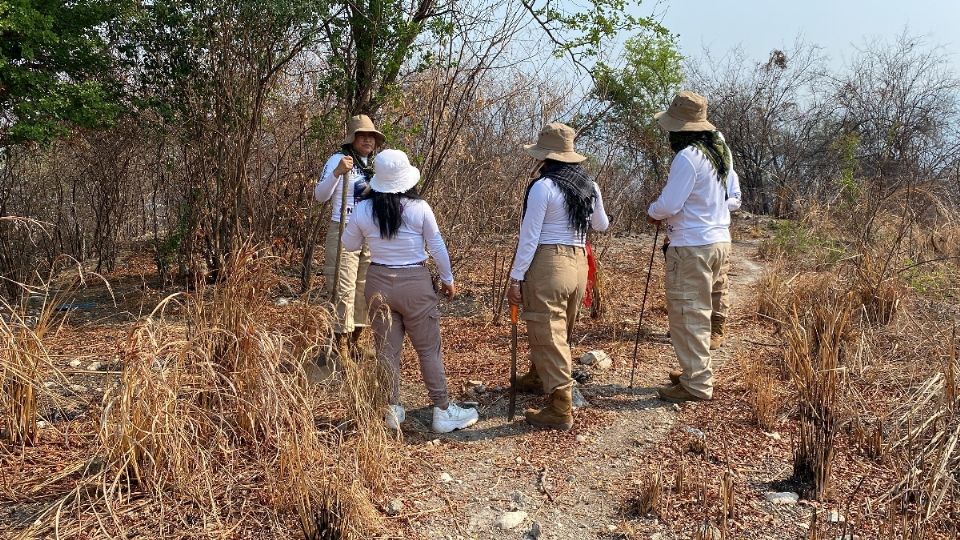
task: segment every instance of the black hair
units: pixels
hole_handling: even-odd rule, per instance
[[[372,211],[374,219],[377,223],[382,238],[390,239],[395,237],[402,223],[403,199],[421,200],[416,186],[405,192],[401,193],[383,193],[371,190],[369,197],[372,202]]]

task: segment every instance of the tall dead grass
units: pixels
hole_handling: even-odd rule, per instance
[[[828,287],[809,291],[809,296],[799,297],[792,307],[786,331],[787,344],[784,361],[797,401],[799,417],[799,439],[795,444],[793,479],[805,487],[807,497],[822,500],[828,495],[835,452],[835,439],[842,420],[839,409],[843,391],[846,350],[851,335],[852,311],[850,294]]]
[[[954,506],[960,490],[960,380],[960,364],[958,360],[956,326],[954,328],[941,358],[941,368],[919,385],[893,414],[895,435],[891,444],[896,465],[900,473],[900,479],[887,494],[888,500],[899,502],[902,509],[917,509],[917,521],[923,525],[938,518],[942,509],[949,503]]]
[[[385,377],[378,366],[364,365],[346,357],[333,377],[319,385],[309,385],[304,368],[332,336],[325,309],[302,302],[291,310],[274,310],[267,295],[273,283],[273,261],[248,248],[234,254],[219,283],[200,287],[192,293],[168,297],[131,333],[122,350],[123,371],[118,384],[105,394],[99,433],[101,467],[90,470],[76,492],[62,502],[60,511],[46,513],[28,533],[40,538],[51,531],[63,509],[84,509],[101,516],[111,534],[124,534],[122,513],[136,493],[145,494],[161,511],[203,516],[199,524],[180,516],[182,529],[195,536],[217,538],[251,527],[270,537],[288,536],[291,523],[299,523],[306,538],[366,539],[380,526],[372,498],[382,490],[396,460],[387,456],[390,440],[382,422]],[[69,534],[89,534],[82,521],[73,523]]]

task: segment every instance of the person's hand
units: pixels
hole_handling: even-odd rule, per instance
[[[456,287],[453,283],[449,284],[441,282],[441,290],[442,294],[446,296],[448,299],[452,299],[456,296],[457,292]]]
[[[508,300],[511,305],[522,305],[522,300],[523,300],[521,288],[520,283],[515,281],[511,281],[508,291],[507,296]]]
[[[658,227],[661,225],[661,220],[657,220],[648,215],[647,218],[647,223]]]
[[[353,169],[353,158],[350,156],[345,156],[341,158],[339,163],[333,172],[334,176],[340,176],[347,173]]]

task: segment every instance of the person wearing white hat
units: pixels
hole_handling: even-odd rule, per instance
[[[537,175],[527,188],[516,254],[510,274],[509,300],[512,305],[522,305],[533,369],[518,382],[526,388],[539,379],[548,401],[543,409],[525,411],[527,423],[540,427],[568,430],[573,426],[572,401],[572,356],[568,340],[585,292],[588,271],[585,248],[587,230],[605,231],[609,224],[598,185],[590,179],[580,165],[587,158],[574,150],[575,130],[561,123],[550,123],[541,130],[536,144],[526,145],[525,151],[540,162]]]
[[[730,150],[715,126],[707,120],[707,100],[691,91],[682,91],[674,98],[668,110],[655,114],[655,119],[668,135],[671,148],[675,153],[666,184],[657,200],[648,208],[648,222],[665,225],[669,246],[665,252],[665,284],[670,337],[682,370],[670,373],[671,385],[658,389],[659,398],[671,402],[710,400],[713,395],[713,374],[710,355],[712,334],[721,336],[728,303],[726,293],[731,241],[730,230],[730,211],[738,209],[741,196]],[[719,346],[718,338],[714,337],[715,345]]]
[[[442,358],[438,299],[430,273],[425,265],[428,253],[434,259],[440,275],[442,292],[451,299],[456,292],[449,256],[430,205],[419,197],[416,187],[420,179],[420,171],[411,164],[403,151],[388,149],[379,153],[375,158],[376,173],[371,180],[369,196],[357,205],[343,236],[344,249],[357,250],[365,243],[369,246],[371,262],[364,293],[371,310],[371,322],[377,349],[377,357],[387,370],[391,381],[388,409],[384,418],[389,427],[398,430],[405,417],[405,411],[400,401],[400,362],[404,335],[408,336],[418,355],[422,377],[433,405],[432,430],[443,433],[470,426],[478,421],[477,409],[460,407],[450,401]]]
[[[337,252],[341,248],[340,235],[340,221],[348,222],[357,202],[361,199],[374,173],[373,156],[375,149],[383,145],[385,138],[367,115],[356,115],[348,121],[347,134],[339,151],[328,159],[314,191],[315,199],[322,202],[333,199],[332,222],[328,228],[324,244],[325,260],[323,271],[325,279],[325,289],[334,306],[335,315],[334,328],[338,348],[342,351],[349,345],[354,347],[367,320],[367,308],[364,297],[365,276],[369,265],[369,253],[363,245],[354,250],[344,250],[337,265]],[[343,206],[343,181],[346,177],[346,206]]]

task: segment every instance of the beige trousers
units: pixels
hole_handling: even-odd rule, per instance
[[[425,266],[394,269],[376,265],[371,265],[368,273],[365,293],[367,302],[371,308],[371,326],[374,333],[378,359],[384,366],[390,377],[391,385],[390,404],[400,404],[400,364],[404,335],[408,336],[418,355],[422,377],[433,405],[445,410],[449,403],[448,391],[442,358],[438,300],[429,271]]]
[[[711,327],[711,315],[715,306],[722,309],[727,285],[726,275],[722,270],[727,267],[730,250],[729,241],[702,246],[682,247],[669,247],[666,253],[666,268],[665,283],[669,324],[671,338],[682,372],[680,384],[692,394],[701,398],[710,399],[713,393],[713,375],[709,346]]]
[[[718,278],[714,281],[711,292],[712,312],[712,316],[724,319],[728,316],[730,305],[728,276],[731,257],[730,258],[731,243],[722,243],[726,245],[726,254],[723,258],[720,269]]]
[[[556,390],[572,386],[572,355],[568,340],[573,328],[586,287],[587,265],[584,248],[564,245],[540,245],[521,285],[523,300],[523,318],[526,323],[531,359],[543,383],[543,390],[548,395]]]
[[[324,246],[324,261],[323,274],[325,278],[325,292],[334,305],[336,319],[333,330],[338,333],[348,333],[353,331],[356,326],[365,326],[367,322],[367,309],[364,292],[367,271],[370,264],[369,252],[365,244],[360,251],[351,252],[343,251],[338,278],[335,274],[339,232],[339,223],[331,221],[326,236]]]

